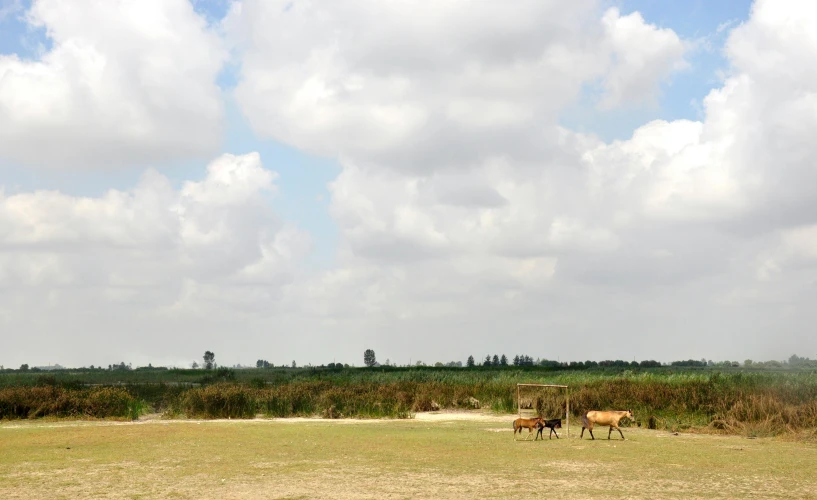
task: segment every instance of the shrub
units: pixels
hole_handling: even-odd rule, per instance
[[[135,418],[145,409],[144,403],[136,399],[126,389],[110,387],[101,387],[79,390],[65,388],[53,385],[8,387],[0,389],[0,418],[14,419],[23,418],[33,418],[49,416],[62,417],[123,418]]]

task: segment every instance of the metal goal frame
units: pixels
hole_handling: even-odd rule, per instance
[[[517,383],[517,400],[518,414],[521,419],[522,414],[521,410],[521,387],[557,388],[565,390],[566,404],[566,409],[565,416],[567,431],[567,439],[570,435],[569,417],[570,413],[569,394],[569,387],[566,385],[546,384]]]

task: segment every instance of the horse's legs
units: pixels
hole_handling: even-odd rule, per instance
[[[580,439],[582,439],[585,428],[583,425],[582,430],[580,435]]]
[[[555,428],[551,428],[551,434],[555,434],[557,438],[558,440],[559,438],[558,434],[555,430]],[[551,438],[552,440],[552,437]]]
[[[608,440],[610,440],[610,436],[613,428],[612,424],[609,428],[608,433]]]
[[[593,434],[592,429],[588,429],[589,433],[590,433],[591,437],[593,440],[595,439]]]
[[[623,434],[621,430],[619,429],[621,428],[616,427],[616,428],[620,434],[623,441],[625,438],[623,436]]]

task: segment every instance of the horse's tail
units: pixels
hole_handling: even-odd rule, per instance
[[[587,416],[589,412],[585,412],[582,416],[582,421],[583,427],[589,427],[589,422]]]

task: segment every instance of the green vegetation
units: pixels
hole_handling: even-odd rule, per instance
[[[496,367],[469,368],[378,368],[284,369],[136,370],[67,371],[44,374],[16,372],[0,374],[0,419],[36,418],[41,416],[130,418],[144,412],[161,412],[166,417],[235,418],[307,416],[369,418],[406,418],[419,411],[486,408],[499,413],[516,413],[516,384],[520,382],[570,385],[570,410],[575,419],[588,409],[633,409],[637,425],[676,430],[705,427],[714,432],[768,435],[817,428],[817,372],[804,370],[772,372],[737,369],[680,368],[552,370],[536,366]],[[534,409],[551,418],[564,414],[564,400],[558,392],[523,393],[523,407]]]

